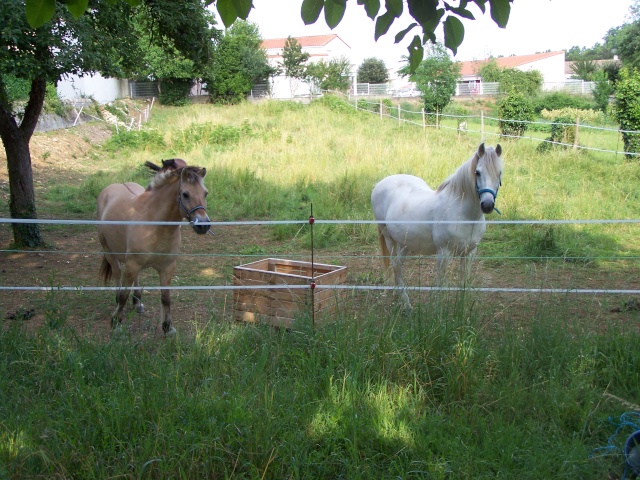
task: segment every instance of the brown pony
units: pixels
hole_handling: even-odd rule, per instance
[[[206,197],[208,193],[203,181],[206,174],[205,168],[187,166],[183,159],[164,160],[162,167],[147,161],[147,166],[157,172],[146,189],[136,183],[110,184],[97,197],[97,218],[101,221],[132,222],[180,222],[184,218],[188,219],[196,233],[205,234],[210,230],[209,219],[206,213]],[[133,305],[138,313],[144,312],[139,283],[140,271],[151,266],[159,273],[161,287],[168,287],[175,272],[177,257],[181,243],[180,225],[99,224],[99,237],[104,253],[99,275],[106,284],[114,275],[119,288],[116,296],[117,306],[112,316],[112,325],[117,328],[125,316],[125,307],[130,290],[133,286]],[[168,335],[174,334],[175,330],[171,325],[170,306],[170,290],[162,288],[161,293],[161,319],[163,332]]]

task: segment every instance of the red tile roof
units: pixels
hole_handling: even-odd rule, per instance
[[[564,54],[564,51],[557,51],[555,52],[550,52],[535,54],[520,56],[516,56],[493,58],[485,60],[460,62],[461,66],[460,72],[461,76],[473,75],[477,74],[480,68],[491,60],[495,60],[498,66],[502,68],[513,68],[531,63],[557,55]]]
[[[294,37],[302,47],[314,47],[325,46],[333,40],[338,39],[347,45],[337,34],[329,34],[327,35],[306,36],[300,37]],[[278,38],[276,39],[265,39],[262,43],[262,48],[269,49],[284,48],[287,38]]]

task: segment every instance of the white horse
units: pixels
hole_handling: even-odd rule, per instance
[[[485,215],[496,210],[495,203],[501,181],[503,165],[501,157],[502,150],[499,144],[495,147],[485,147],[483,142],[472,157],[464,163],[434,191],[421,178],[404,174],[391,175],[377,183],[372,192],[371,201],[375,218],[378,222],[379,240],[386,273],[389,269],[390,259],[396,285],[403,288],[402,299],[404,307],[411,308],[402,277],[403,257],[408,254],[421,255],[437,255],[438,283],[442,282],[452,256],[460,256],[463,275],[468,275],[471,261],[486,229]],[[454,223],[458,221],[470,223]]]

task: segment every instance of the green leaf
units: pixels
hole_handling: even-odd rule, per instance
[[[380,9],[380,0],[358,0],[358,5],[364,5],[367,16],[372,19],[375,19]]]
[[[307,25],[314,24],[318,19],[321,12],[324,6],[324,0],[303,0],[301,8],[301,17],[306,26]]]
[[[233,0],[217,0],[216,7],[222,21],[226,28],[230,27],[238,17],[235,5]]]
[[[235,0],[235,5],[236,11],[238,18],[245,20],[247,19],[250,12],[253,7],[253,0]]]
[[[332,29],[336,27],[339,24],[343,17],[346,9],[346,0],[325,0],[324,13],[325,11],[325,20],[328,26]]]
[[[412,22],[408,27],[397,34],[396,34],[394,43],[398,43],[401,42],[408,32],[419,24],[415,23],[417,22]]]
[[[139,6],[141,4],[141,0],[125,0],[130,6],[135,7]]]
[[[409,11],[411,15],[419,24],[423,26],[429,23],[431,19],[436,13],[438,2],[437,0],[408,0],[408,5]]]
[[[485,13],[485,5],[487,0],[473,0],[473,1],[480,9],[483,14]]]
[[[401,16],[403,11],[403,1],[401,0],[386,0],[385,3],[386,9],[387,7],[387,12],[390,12],[397,18]]]
[[[79,18],[86,10],[88,6],[89,0],[67,0],[66,5],[69,11],[75,18]]]
[[[511,0],[489,0],[491,9],[491,16],[495,23],[499,25],[501,28],[505,28],[508,22],[511,6]]]
[[[451,7],[447,9],[447,10],[461,17],[466,18],[473,20],[475,20],[475,18],[473,14],[468,10],[464,8],[457,8]]]
[[[391,25],[395,19],[395,16],[391,12],[387,11],[376,19],[375,32],[374,37],[376,41],[382,36],[387,33]]]
[[[457,53],[457,49],[463,41],[464,37],[464,27],[461,21],[456,17],[452,16],[448,16],[444,22],[445,46],[451,50],[455,54]]]
[[[424,54],[424,50],[421,42],[419,36],[415,35],[411,43],[408,48],[409,56],[409,71],[411,74],[415,72],[422,61]]]
[[[33,29],[38,28],[51,19],[55,11],[55,0],[26,0],[26,15],[28,23]]]

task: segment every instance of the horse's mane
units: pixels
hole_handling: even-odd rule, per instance
[[[152,179],[147,189],[148,190],[156,189],[168,184],[176,182],[182,178],[183,181],[189,183],[194,183],[201,181],[201,177],[198,173],[202,170],[201,167],[193,166],[186,166],[181,168],[169,170],[160,170]]]
[[[448,189],[452,195],[458,196],[462,196],[466,193],[471,193],[475,195],[476,186],[475,185],[475,173],[479,159],[477,150],[471,158],[464,163],[452,174],[437,187],[436,191],[441,192]],[[484,158],[486,168],[490,171],[492,175],[499,175],[503,163],[493,147],[486,147]]]

